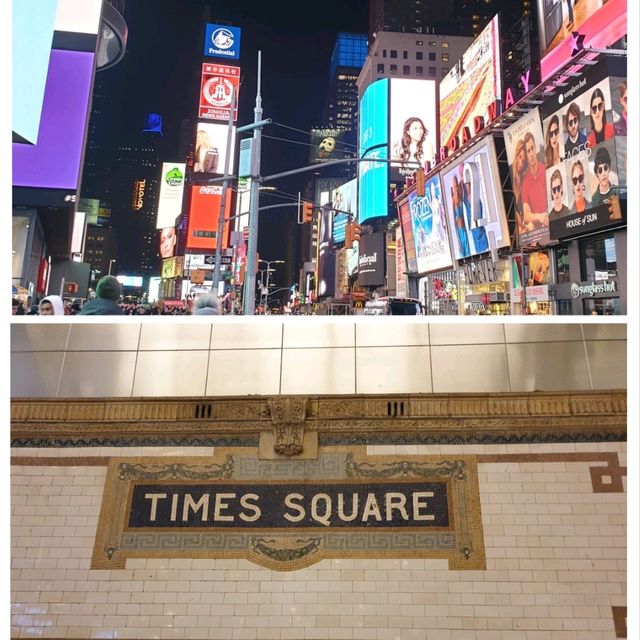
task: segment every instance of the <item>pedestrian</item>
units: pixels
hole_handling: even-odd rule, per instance
[[[12,298],[12,315],[25,315],[25,310],[23,305],[21,301],[16,298]]]
[[[220,307],[217,298],[211,294],[203,294],[196,299],[194,305],[194,311],[193,315],[220,315]]]
[[[38,314],[42,316],[47,315],[57,315],[61,316],[65,315],[64,310],[64,305],[61,297],[57,295],[50,295],[41,300],[38,306]]]
[[[121,295],[121,286],[119,281],[114,276],[108,275],[101,278],[96,287],[96,298],[84,304],[81,309],[79,315],[123,315],[123,310],[117,302]]]

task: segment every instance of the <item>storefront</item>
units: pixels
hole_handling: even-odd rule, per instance
[[[458,269],[459,310],[465,315],[510,315],[510,293],[509,268],[507,259],[498,259],[495,263],[491,257],[489,257],[462,264]]]
[[[425,308],[425,314],[430,315],[456,315],[459,313],[458,304],[458,284],[455,270],[449,270],[427,275],[419,279],[418,283],[419,296]]]

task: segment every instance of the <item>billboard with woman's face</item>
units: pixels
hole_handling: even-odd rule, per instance
[[[223,174],[225,169],[226,155],[228,132],[228,124],[216,124],[199,122],[197,126],[195,149],[195,155],[194,172],[198,173]],[[235,127],[232,128],[232,138],[230,147],[229,170],[233,174],[234,160],[235,136]]]
[[[444,197],[446,205],[448,226],[451,231],[451,240],[455,259],[458,260],[510,245],[510,240],[500,182],[494,142],[491,137],[487,137],[464,154],[453,164],[441,173]]]

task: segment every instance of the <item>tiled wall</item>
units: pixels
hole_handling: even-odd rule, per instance
[[[447,323],[374,318],[335,320],[263,318],[259,323],[224,318],[203,322],[197,318],[141,323],[133,318],[119,324],[25,322],[11,325],[11,393],[13,397],[131,397],[314,394],[547,391],[626,388],[626,324],[510,324],[499,322]]]
[[[624,443],[580,444],[369,446],[369,454],[477,454],[487,567],[485,571],[453,571],[441,560],[328,560],[296,572],[272,572],[243,560],[173,559],[129,559],[124,570],[98,571],[89,569],[108,456],[181,455],[211,455],[212,448],[154,448],[14,449],[12,472],[12,638],[159,638],[400,640],[615,640],[613,608],[626,607],[626,494],[620,481],[603,468],[613,453],[618,455],[620,465],[626,465]],[[552,453],[554,462],[544,461]]]

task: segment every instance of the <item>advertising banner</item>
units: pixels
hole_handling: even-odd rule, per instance
[[[185,163],[163,163],[161,173],[160,187],[156,228],[161,229],[174,226],[176,218],[181,213],[186,165]]]
[[[403,244],[406,256],[407,269],[411,273],[417,273],[418,268],[417,264],[415,242],[413,230],[413,225],[411,215],[411,211],[408,198],[398,204],[398,217],[403,236]]]
[[[461,135],[463,127],[469,127],[470,131],[474,131],[473,121],[476,116],[482,116],[486,123],[494,118],[490,112],[490,106],[500,99],[502,94],[500,44],[498,15],[496,15],[440,83],[440,137],[441,145],[448,146],[452,139]]]
[[[222,193],[222,187],[217,185],[201,185],[191,187],[191,200],[187,236],[186,248],[190,250],[211,250],[216,248],[218,242],[216,238]],[[226,220],[230,217],[231,205],[231,190],[228,189],[224,215]],[[222,242],[223,249],[228,246],[229,223],[225,221]]]
[[[406,274],[407,268],[403,243],[402,231],[400,227],[397,227],[395,236],[396,246],[395,258],[396,260],[396,296],[401,297],[407,297],[407,276]]]
[[[361,237],[359,245],[358,285],[362,286],[369,286],[373,287],[383,285],[385,280],[385,233],[381,232],[363,236]]]
[[[549,250],[533,251],[525,256],[525,268],[526,279],[523,274],[521,256],[515,255],[512,259],[512,276],[511,281],[512,287],[511,292],[515,302],[522,304],[525,298],[527,302],[549,301],[550,267],[551,258]],[[523,280],[525,285],[523,298]]]
[[[425,197],[418,197],[414,190],[409,196],[409,207],[410,211],[418,273],[422,274],[451,267],[452,260],[448,237],[445,211],[439,176],[436,174],[429,179],[425,186]]]
[[[228,121],[232,98],[232,90],[235,94],[235,104],[233,120],[237,120],[237,108],[239,96],[240,67],[209,63],[203,63],[202,68],[200,96],[198,118]]]
[[[392,78],[390,82],[390,159],[402,161],[391,165],[391,180],[401,181],[403,177],[414,172],[418,166],[424,167],[427,160],[435,167],[436,153],[439,146],[436,117],[437,110],[435,81],[429,80]],[[418,163],[412,166],[405,165],[406,162]]]
[[[487,137],[464,154],[441,175],[447,207],[448,224],[451,231],[453,249],[456,260],[475,255],[491,250],[509,246],[510,242],[493,138]]]
[[[100,200],[92,198],[80,198],[78,201],[77,210],[85,212],[87,217],[87,224],[95,225],[98,223],[98,219],[100,206]]]
[[[625,222],[625,213],[620,204],[620,188],[626,188],[626,153],[627,145],[626,104],[627,88],[626,77],[606,77],[598,81],[598,72],[604,69],[602,65],[567,87],[561,95],[550,100],[542,106],[545,138],[545,156],[550,235],[551,239],[562,239]]]
[[[366,90],[360,102],[359,137],[359,154],[360,158],[381,159],[388,159],[388,130],[389,110],[388,106],[389,80],[385,78],[371,84]],[[358,207],[358,219],[361,223],[369,219],[388,215],[389,181],[389,171],[387,163],[372,162],[359,162],[358,172],[359,182]]]
[[[347,144],[345,139],[348,132],[345,128],[315,128],[311,130],[309,164],[320,163],[325,162],[330,160],[341,159],[355,156],[356,149],[352,146]]]
[[[224,173],[229,125],[198,122],[195,149],[194,173],[206,173],[220,175]],[[229,169],[233,174],[235,145],[235,127],[233,127],[230,151]]]
[[[351,219],[355,221],[357,214],[357,179],[354,179],[333,190],[332,195],[332,206],[334,211],[332,237],[334,243],[344,242],[346,225],[351,213]]]
[[[235,60],[239,59],[240,55],[241,28],[226,25],[222,25],[207,23],[205,31],[204,56],[213,57],[217,57]]]
[[[13,186],[77,190],[80,166],[82,156],[95,59],[91,53],[73,51],[51,50],[49,65],[36,144],[13,143]]]
[[[320,211],[318,218],[318,244],[316,278],[316,295],[319,297],[326,297],[335,295],[335,253],[331,244],[332,226],[332,209],[328,206],[323,206]]]
[[[537,0],[538,19],[541,54],[541,80],[545,80],[575,55],[577,44],[585,48],[602,49],[608,48],[627,34],[627,0],[586,0],[586,4],[576,5],[576,0],[561,0],[557,1]]]
[[[161,229],[160,234],[159,247],[159,251],[161,258],[169,258],[174,256],[177,242],[177,231],[175,226],[171,225]]]
[[[545,148],[539,110],[536,108],[505,130],[504,136],[507,158],[510,167],[515,205],[518,237],[520,247],[543,245],[549,243],[549,213],[546,180]]]

